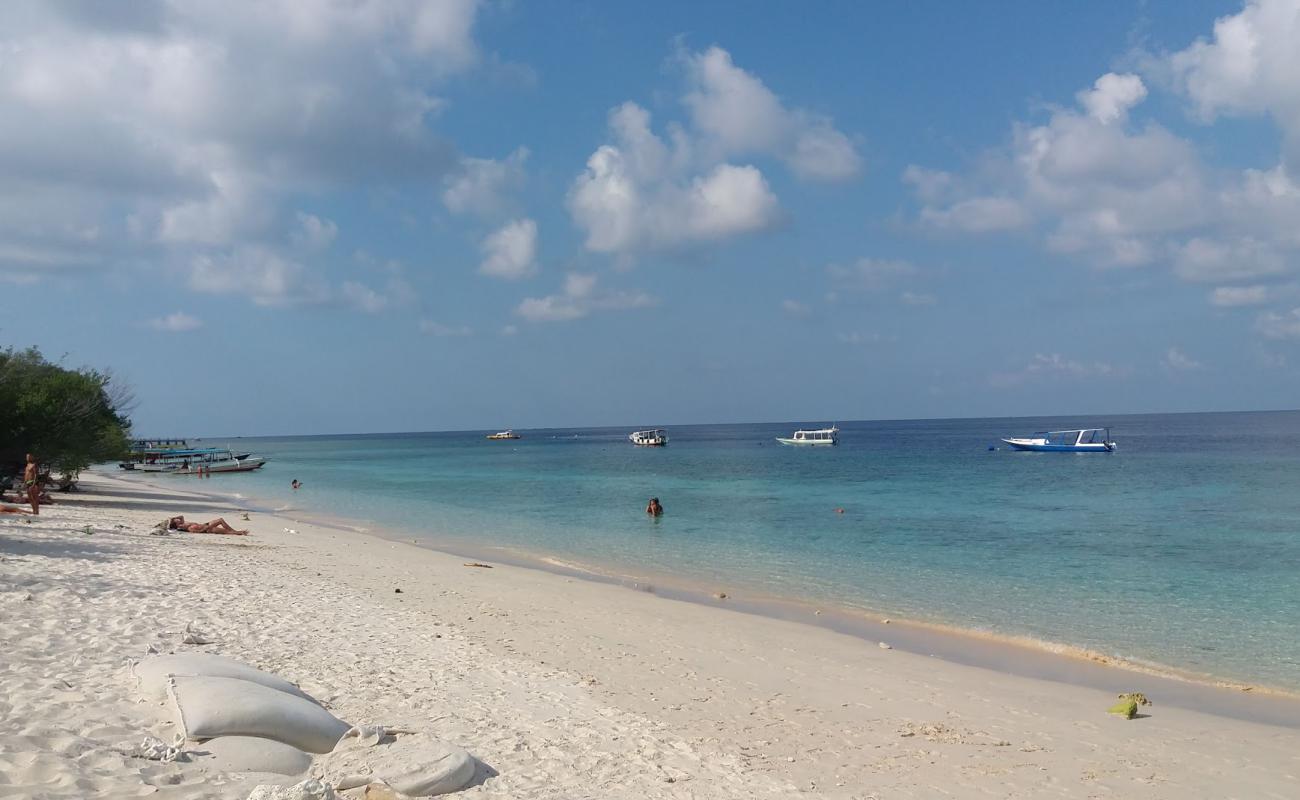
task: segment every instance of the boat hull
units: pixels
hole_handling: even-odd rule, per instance
[[[833,440],[803,440],[779,437],[775,440],[784,445],[793,446],[820,446],[824,447],[829,446],[834,446],[838,443]]]
[[[1037,452],[1112,452],[1114,448],[1114,443],[1101,444],[1095,443],[1070,445],[1041,443],[1032,441],[1009,439],[1002,439],[1003,442],[1018,451]]]

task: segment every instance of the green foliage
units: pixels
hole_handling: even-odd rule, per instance
[[[1138,716],[1139,707],[1152,705],[1143,693],[1125,693],[1117,695],[1119,702],[1108,709],[1108,713],[1117,715],[1131,720]]]
[[[33,453],[43,467],[72,479],[90,464],[124,457],[128,444],[130,394],[113,384],[110,374],[90,369],[69,369],[47,361],[37,349],[19,350],[8,348],[0,351],[0,479],[8,479],[21,472],[26,453]]]

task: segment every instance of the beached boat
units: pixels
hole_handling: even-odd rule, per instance
[[[628,438],[634,445],[643,446],[665,446],[669,440],[667,433],[664,429],[650,429],[631,433]]]
[[[777,441],[785,445],[810,446],[832,446],[838,444],[838,428],[833,426],[829,428],[810,430],[796,430],[790,438],[776,437]]]
[[[1110,437],[1109,427],[1046,432],[1038,432],[1027,438],[1005,438],[1001,440],[1016,450],[1042,452],[1112,452],[1117,445]]]
[[[522,437],[511,430],[505,430],[485,436],[489,440],[512,440],[519,439]]]

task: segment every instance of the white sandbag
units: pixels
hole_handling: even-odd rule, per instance
[[[332,787],[317,780],[310,779],[291,786],[265,785],[259,785],[248,795],[247,800],[342,800]]]
[[[199,676],[172,676],[168,682],[168,694],[176,722],[188,739],[207,739],[224,736],[251,736],[272,739],[312,753],[328,753],[350,726],[309,700],[247,681],[232,678]]]
[[[413,797],[425,797],[455,792],[465,787],[474,776],[477,766],[475,759],[462,748],[437,740],[425,733],[389,737],[375,746],[365,746],[356,739],[343,739],[334,752],[318,760],[314,774],[319,774],[339,791],[367,785],[373,782],[382,782],[403,794]]]
[[[312,756],[293,746],[269,739],[246,736],[224,736],[211,739],[190,749],[189,755],[200,765],[209,770],[232,773],[243,772],[271,773],[289,776],[303,775],[311,765]]]
[[[167,699],[167,679],[173,675],[221,677],[240,679],[310,700],[309,696],[291,683],[273,674],[261,671],[250,665],[222,656],[198,653],[182,653],[147,658],[134,667],[134,672],[140,683],[140,687],[148,697],[158,700]]]

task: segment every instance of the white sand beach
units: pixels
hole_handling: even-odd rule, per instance
[[[1137,673],[1131,687],[1152,696],[1146,717],[1130,721],[1105,714],[1113,693],[951,663],[827,630],[516,566],[467,567],[463,558],[393,541],[255,512],[244,522],[237,508],[188,491],[184,479],[159,490],[127,478],[88,474],[76,494],[61,495],[37,517],[2,516],[0,527],[0,798],[244,798],[264,777],[221,773],[196,760],[161,763],[125,754],[148,734],[170,742],[175,732],[159,701],[143,699],[127,665],[150,650],[228,655],[293,681],[348,723],[380,723],[428,731],[473,753],[484,766],[460,796],[524,798],[759,798],[803,795],[839,798],[1028,797],[1109,798],[1300,798],[1300,730],[1227,718],[1166,705]],[[148,535],[155,522],[177,513],[199,522],[221,515],[251,536]],[[182,644],[186,627],[203,632],[210,645]]]

